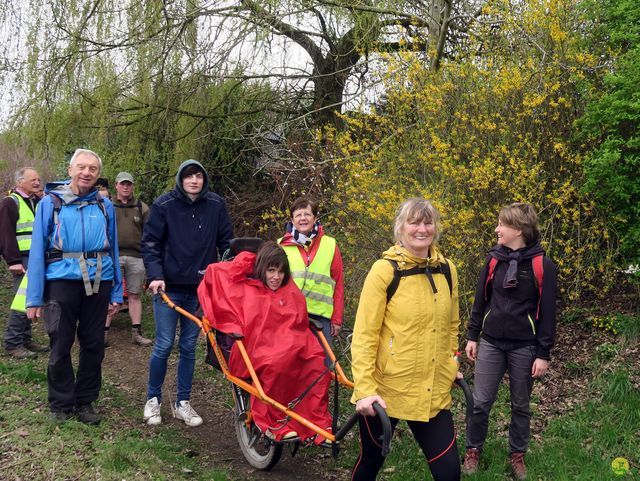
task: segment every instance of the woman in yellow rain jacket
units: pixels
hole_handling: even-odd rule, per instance
[[[383,429],[371,406],[376,401],[386,409],[394,429],[400,419],[406,420],[426,458],[435,481],[460,480],[460,467],[454,426],[450,410],[452,386],[457,376],[457,364],[454,358],[458,345],[459,308],[457,272],[452,263],[445,259],[436,246],[439,235],[439,213],[428,200],[414,197],[403,203],[398,210],[394,230],[396,244],[385,252],[382,259],[375,262],[364,283],[357,312],[352,345],[352,367],[355,386],[352,399],[360,416],[360,431],[361,451],[353,472],[352,481],[374,480],[384,461],[378,440]]]

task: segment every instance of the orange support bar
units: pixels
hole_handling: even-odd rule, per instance
[[[312,430],[326,439],[335,442],[335,435],[309,421],[287,407],[272,399],[264,391],[241,339],[237,339],[236,343],[254,384],[250,384],[244,380],[235,376],[230,372],[226,361],[216,341],[214,333],[206,319],[202,320],[175,304],[164,292],[160,292],[163,301],[171,308],[193,321],[203,332],[207,337],[219,362],[225,378],[265,403],[274,407],[296,421]],[[325,337],[320,333],[319,339],[321,343],[331,360],[335,364],[339,382],[344,385],[353,388],[353,383],[347,379]]]

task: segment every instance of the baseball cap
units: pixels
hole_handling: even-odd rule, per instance
[[[124,181],[128,181],[132,183],[134,183],[134,181],[133,177],[130,173],[126,172],[122,172],[118,173],[115,180],[116,184]]]

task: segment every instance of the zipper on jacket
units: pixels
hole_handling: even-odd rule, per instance
[[[536,334],[535,324],[534,322],[529,314],[527,314],[527,317],[531,326],[532,331],[535,336]]]
[[[390,355],[394,355],[393,349],[393,345],[394,337],[392,336],[389,341],[389,349]]]
[[[481,325],[481,330],[484,329],[485,322],[491,311],[491,309],[489,309],[485,315],[483,319],[482,326]]]
[[[82,205],[76,209],[79,211],[81,222],[81,230],[82,248],[82,252],[86,252],[85,231],[84,214],[83,216],[84,212],[82,209]]]

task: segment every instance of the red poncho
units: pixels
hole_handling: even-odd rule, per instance
[[[309,387],[316,379],[320,379],[294,408],[295,412],[324,429],[331,428],[331,417],[328,411],[328,392],[330,376],[324,365],[325,353],[309,327],[305,298],[292,281],[275,291],[268,288],[260,280],[247,277],[253,273],[255,254],[243,252],[232,261],[209,265],[198,289],[198,296],[205,315],[211,326],[222,332],[241,334],[250,359],[266,394],[285,406]],[[293,420],[283,427],[282,420],[286,417],[283,413],[252,397],[251,404],[253,420],[264,433],[268,428],[277,440],[291,430],[296,431],[302,441],[312,436],[314,432]],[[234,375],[245,378],[249,375],[239,350],[234,344],[229,361],[229,368]],[[317,435],[313,442],[318,444],[325,439]]]

